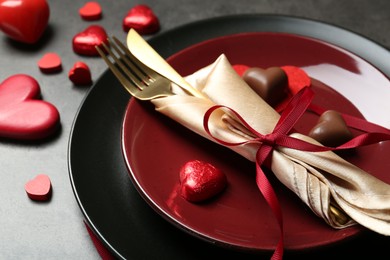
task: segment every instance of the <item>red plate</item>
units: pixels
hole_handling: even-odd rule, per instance
[[[255,184],[255,165],[226,148],[202,138],[168,118],[155,111],[152,104],[131,99],[124,118],[122,132],[122,148],[131,179],[142,196],[159,214],[178,227],[199,238],[221,245],[240,249],[260,251],[273,250],[279,238],[279,227],[270,209]],[[169,61],[183,76],[191,73],[213,62],[221,53],[225,53],[232,64],[243,64],[265,68],[273,66],[293,65],[303,68],[313,79],[313,88],[316,94],[314,102],[319,105],[357,116],[364,116],[370,120],[388,127],[384,111],[389,111],[387,101],[390,97],[390,82],[382,73],[364,60],[349,52],[324,42],[309,38],[289,34],[273,33],[245,33],[212,39],[190,47],[170,57]],[[273,184],[281,204],[285,228],[285,249],[290,250],[299,250],[331,244],[356,235],[363,229],[357,226],[339,230],[332,229],[321,219],[317,217],[290,191],[284,187],[269,173],[269,178]],[[222,169],[227,175],[229,184],[225,192],[213,200],[202,204],[192,204],[179,196],[179,169],[186,162],[193,159],[198,159],[207,161]],[[382,163],[390,152],[390,144],[382,143],[357,150],[354,154],[345,154],[346,158],[372,174],[390,183],[390,177],[387,173],[387,166]],[[305,134],[315,124],[317,116],[306,114],[295,127]],[[371,100],[375,101],[376,106],[367,106]]]

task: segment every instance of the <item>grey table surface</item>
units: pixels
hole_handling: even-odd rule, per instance
[[[37,143],[29,143],[0,139],[0,259],[99,259],[99,255],[90,239],[83,222],[83,216],[74,196],[69,178],[67,162],[67,152],[69,136],[75,115],[90,87],[75,87],[66,75],[75,61],[84,61],[90,66],[94,83],[106,69],[106,65],[98,58],[79,56],[72,51],[71,41],[74,35],[91,23],[81,19],[77,10],[88,1],[82,0],[65,1],[61,0],[48,0],[51,12],[49,24],[42,41],[35,45],[27,45],[14,42],[0,32],[0,82],[13,74],[24,73],[33,76],[40,84],[44,99],[54,104],[59,110],[61,117],[61,132],[53,138]],[[184,24],[209,18],[235,14],[245,14],[249,13],[290,15],[317,20],[339,26],[364,36],[390,49],[390,1],[386,0],[219,0],[210,1],[170,0],[161,1],[155,0],[143,1],[121,0],[98,0],[103,9],[103,19],[93,22],[103,26],[109,34],[124,38],[126,34],[122,29],[122,18],[131,7],[141,3],[149,5],[158,16],[161,24],[160,33]],[[24,183],[39,173],[47,173],[52,180],[53,190],[52,199],[47,203],[36,203],[28,198],[24,190]],[[48,75],[42,73],[37,66],[37,61],[45,52],[57,52],[62,58],[63,71]]]

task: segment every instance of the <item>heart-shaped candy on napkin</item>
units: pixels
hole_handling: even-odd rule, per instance
[[[69,79],[76,85],[89,85],[92,83],[91,74],[89,67],[85,63],[78,61],[80,62],[76,62],[71,69],[68,74]]]
[[[90,20],[88,21],[94,20],[98,20],[101,18],[102,14],[102,9],[99,3],[97,2],[86,2],[84,6],[79,9],[79,13],[82,19],[83,18],[85,20]]]
[[[75,35],[72,42],[74,52],[81,55],[92,56],[100,56],[95,47],[104,43],[108,45],[107,34],[105,30],[102,26],[98,25],[91,25],[81,32]]]
[[[218,194],[224,190],[227,184],[227,179],[225,174],[221,170],[209,163],[203,161],[197,160],[192,160],[184,164],[180,170],[181,196],[187,200],[191,202],[200,202],[209,199]]]
[[[151,34],[156,32],[160,29],[160,25],[159,21],[157,17],[149,6],[145,5],[137,5],[131,8],[127,14],[123,19],[122,27],[125,32],[128,32],[132,28],[136,30],[140,34]]]
[[[338,146],[352,139],[353,135],[347,126],[344,120],[341,115],[337,111],[331,110],[327,110],[322,114],[318,120],[317,124],[311,129],[308,135],[312,138],[316,140],[325,146],[334,147]]]
[[[281,68],[277,67],[272,67],[265,69],[266,70],[257,67],[253,67],[246,70],[242,77],[247,84],[265,101],[272,106],[276,105],[278,103],[288,96],[289,91],[287,81],[287,76]]]
[[[49,5],[47,4],[46,0],[0,0],[0,29],[8,36],[14,40],[30,44],[36,43],[42,35],[47,27],[49,19],[50,13]]]
[[[47,102],[38,99],[40,96],[40,87],[37,81],[30,76],[23,74],[16,74],[3,81],[0,85],[0,137],[29,140],[44,138],[55,132],[58,127],[60,118],[59,113],[55,106]]]
[[[51,182],[50,177],[44,174],[39,174],[33,179],[29,181],[25,184],[25,190],[29,198],[33,200],[40,201],[46,201],[50,199],[51,193]]]

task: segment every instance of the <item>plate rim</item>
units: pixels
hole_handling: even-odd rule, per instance
[[[203,232],[199,231],[187,222],[183,223],[182,221],[171,214],[168,210],[164,209],[163,205],[153,200],[152,196],[142,184],[141,178],[135,177],[143,174],[133,173],[133,167],[126,148],[127,141],[124,141],[126,133],[123,131],[126,120],[133,111],[131,107],[138,101],[133,98],[126,106],[124,118],[121,131],[122,145],[122,152],[124,156],[126,165],[129,172],[128,173],[133,184],[137,190],[149,206],[155,210],[155,212],[165,219],[170,223],[191,235],[208,242],[217,244],[221,246],[235,248],[246,251],[250,250],[257,251],[267,251],[272,250],[267,248],[254,248],[237,245],[233,245],[228,243],[211,237]],[[201,47],[204,45],[213,44],[214,42],[233,38],[234,39],[242,37],[246,38],[251,36],[262,37],[267,35],[285,37],[308,41],[325,46],[344,55],[352,57],[357,60],[361,60],[363,64],[366,63],[374,68],[378,74],[383,74],[379,69],[356,54],[350,52],[346,49],[318,39],[307,36],[290,34],[285,32],[261,32],[245,32],[216,37],[196,43],[188,47],[190,49]],[[340,240],[349,239],[362,233],[363,229],[358,226],[352,226],[353,229],[348,236],[330,243],[325,243],[320,241],[309,247],[300,246],[291,248],[286,248],[284,249],[293,251],[298,250],[303,250],[322,247],[341,242]],[[168,63],[171,59],[184,53],[189,49],[185,48],[168,57]]]
[[[314,36],[302,32],[300,33],[288,31],[288,28],[280,28],[276,31],[272,29],[272,32],[282,32],[315,38],[328,42],[339,47],[347,50],[365,60],[384,73],[388,77],[390,74],[390,64],[381,63],[378,65],[372,61],[383,60],[383,54],[390,56],[389,50],[382,45],[362,35],[345,28],[326,22],[308,18],[288,15],[266,14],[236,14],[205,19],[193,22],[190,22],[157,34],[151,37],[148,41],[158,52],[159,49],[158,44],[166,38],[170,39],[184,30],[188,30],[193,27],[202,28],[203,24],[225,23],[232,20],[239,22],[252,23],[246,19],[252,19],[256,20],[263,19],[269,19],[289,21],[308,24],[332,29],[332,34],[338,33],[347,34],[350,38],[357,39],[368,49],[375,48],[376,52],[374,57],[367,54],[362,56],[358,51],[362,51],[360,46],[354,46],[351,51],[348,47],[340,46],[343,44],[347,44],[345,39],[338,38],[338,40],[321,39],[322,33]],[[78,119],[91,95],[95,90],[102,79],[109,76],[110,72],[107,68],[102,74],[86,94],[79,107],[73,120],[69,137],[67,157],[68,157],[68,170],[70,181],[75,198],[88,224],[103,243],[118,257],[125,259],[105,237],[100,231],[98,226],[93,221],[89,215],[83,204],[83,198],[80,197],[74,177],[74,171],[72,161],[73,138],[78,126]],[[163,57],[167,57],[191,45],[188,40],[177,46],[180,49],[164,51],[160,53]],[[250,32],[263,32],[256,27],[250,31],[239,29],[239,33]],[[233,33],[222,30],[220,34],[212,37],[215,38],[228,35]],[[196,40],[193,45],[202,41],[211,39],[206,32],[204,39]]]

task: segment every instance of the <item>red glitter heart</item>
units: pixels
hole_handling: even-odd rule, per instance
[[[187,200],[191,202],[200,202],[209,199],[218,194],[224,190],[227,184],[227,179],[224,173],[219,169],[209,163],[198,160],[193,160],[184,164],[180,171],[181,195],[183,197]]]
[[[283,69],[287,76],[288,80],[288,84],[289,88],[293,95],[294,94],[295,94],[305,87],[309,87],[311,85],[311,81],[309,76],[307,75],[305,71],[298,67],[292,66],[282,66],[281,68]]]
[[[39,174],[33,179],[29,181],[25,184],[25,190],[30,199],[38,201],[46,201],[50,199],[51,193],[51,182],[49,176],[48,176],[44,174]]]
[[[100,4],[96,2],[87,2],[84,6],[79,9],[79,13],[81,17],[85,20],[98,20],[100,19],[102,14],[102,10]]]
[[[149,6],[145,5],[137,5],[130,9],[126,16],[124,17],[122,26],[124,31],[127,32],[132,28],[136,30],[140,34],[151,34],[156,32],[160,29],[160,25],[159,21],[157,17]]]
[[[90,70],[86,63],[80,62],[76,62],[73,66],[69,72],[68,76],[71,81],[76,85],[89,85],[92,83]]]
[[[98,46],[102,44],[103,42],[108,45],[107,34],[104,28],[98,25],[92,25],[88,27],[83,31],[75,35],[72,42],[73,44],[73,48],[74,52],[81,55],[92,56],[99,56],[99,54],[94,46]]]
[[[55,53],[46,53],[38,62],[38,66],[42,72],[46,73],[50,73],[60,71],[62,68],[62,64],[60,56],[59,56]]]
[[[43,138],[48,136],[54,132],[58,127],[59,119],[60,119],[58,110],[51,104],[47,102],[38,99],[40,95],[40,88],[38,82],[30,76],[22,74],[16,74],[3,81],[0,85],[0,136],[8,138],[21,139],[29,140]]]
[[[247,69],[248,70],[250,68],[249,66],[241,64],[234,64],[236,65],[232,65],[233,69],[237,72],[238,75],[243,76]]]
[[[0,29],[7,35],[14,40],[30,44],[37,42],[39,40],[46,28],[49,20],[50,11],[49,6],[45,0],[19,0],[17,1],[13,0],[0,0]]]

